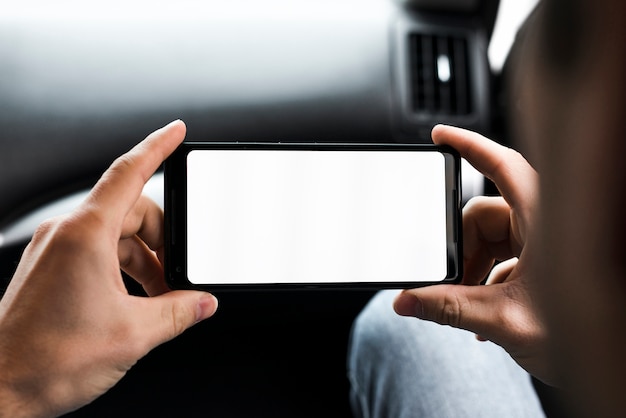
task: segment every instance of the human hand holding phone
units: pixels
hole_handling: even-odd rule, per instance
[[[134,363],[156,346],[176,336],[195,323],[212,315],[217,307],[217,300],[209,293],[192,291],[169,291],[164,281],[162,264],[163,236],[163,213],[155,203],[141,195],[143,185],[185,136],[185,125],[179,120],[153,133],[128,153],[116,160],[104,174],[81,206],[68,215],[50,220],[41,225],[26,249],[15,274],[0,304],[0,416],[22,417],[55,416],[70,411],[90,402],[117,383]],[[136,279],[151,297],[147,298],[129,295],[123,283],[120,268]]]
[[[398,295],[393,306],[398,314],[415,317],[475,332],[479,339],[492,341],[506,349],[513,358],[530,373],[549,384],[554,379],[547,360],[545,326],[534,303],[533,293],[540,291],[539,278],[533,273],[536,243],[533,228],[538,207],[538,174],[519,153],[496,143],[474,132],[447,126],[436,126],[431,134],[435,143],[448,145],[454,148],[476,168],[495,183],[503,197],[478,197],[470,200],[463,211],[464,269],[463,286],[440,286],[407,290]],[[476,286],[487,277],[486,286]],[[503,262],[492,269],[495,261]]]

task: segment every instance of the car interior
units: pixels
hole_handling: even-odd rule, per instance
[[[494,0],[265,0],[155,2],[118,0],[106,2],[59,2],[18,7],[0,19],[0,295],[6,289],[23,249],[41,220],[73,210],[110,163],[152,131],[179,117],[188,124],[187,141],[430,143],[430,130],[437,122],[472,129],[510,146],[512,142],[507,124],[507,78],[512,64],[507,60],[496,70],[487,53],[504,1]],[[113,390],[67,417],[126,416],[351,417],[345,363],[351,323],[375,290],[307,290],[215,293],[221,303],[216,315],[146,355]],[[476,195],[498,193],[494,186],[468,165],[463,164],[463,202]],[[158,171],[143,191],[163,205],[163,175]],[[536,382],[547,412],[552,411],[549,389]],[[141,295],[143,290],[128,277],[124,278],[130,293]]]

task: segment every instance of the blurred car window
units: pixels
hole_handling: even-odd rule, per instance
[[[510,49],[513,44],[517,31],[526,18],[536,5],[539,0],[500,0],[500,3],[492,37],[488,51],[488,55],[491,67],[494,72],[500,72]]]

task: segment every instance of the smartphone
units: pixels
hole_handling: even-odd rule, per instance
[[[190,288],[210,290],[297,289],[301,288],[346,289],[407,288],[440,283],[454,283],[460,280],[462,266],[460,157],[455,150],[443,146],[410,144],[251,143],[185,142],[165,161],[165,259],[166,281],[172,289]]]

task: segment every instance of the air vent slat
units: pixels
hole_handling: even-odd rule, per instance
[[[458,114],[467,114],[471,112],[470,103],[470,90],[468,74],[467,43],[465,39],[454,39],[454,56],[456,80],[455,85],[456,89],[457,111]]]
[[[435,77],[433,66],[434,68],[432,37],[428,36],[424,36],[421,40],[423,54],[422,59],[422,67],[423,79],[421,84],[424,90],[424,108],[427,108],[436,106],[435,90],[433,85],[434,75]]]
[[[450,54],[448,48],[448,39],[440,36],[437,40],[437,49],[435,53],[436,61],[437,78],[433,81],[438,92],[439,100],[436,107],[441,113],[449,114],[451,110],[451,105],[452,99],[451,94],[452,76],[450,73]],[[443,65],[447,66],[448,77],[443,77],[442,73],[447,70],[442,69]]]
[[[412,34],[409,39],[410,59],[411,103],[412,111],[417,113],[439,115],[466,115],[472,112],[467,40],[461,37],[424,34]]]

